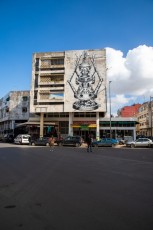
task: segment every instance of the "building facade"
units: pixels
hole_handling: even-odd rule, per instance
[[[105,49],[100,49],[98,50],[79,50],[59,52],[35,53],[33,55],[32,66],[32,82],[30,91],[12,91],[0,100],[0,135],[9,134],[28,133],[34,136],[48,136],[53,135],[57,137],[71,135],[81,135],[85,140],[89,132],[96,139],[101,138],[104,136],[111,136],[115,138],[121,137],[122,138],[127,135],[132,136],[135,140],[136,132],[135,128],[136,122],[135,118],[129,117],[121,118],[123,117],[114,118],[110,119],[105,117],[107,110],[106,57],[106,53]]]
[[[118,116],[123,117],[135,117],[137,114],[141,105],[142,104],[134,104],[130,106],[125,106],[119,110],[118,111]]]
[[[137,116],[139,124],[137,130],[137,134],[143,135],[146,136],[152,136],[153,132],[153,101],[149,101],[151,102],[146,102],[141,105],[138,112]]]
[[[123,139],[127,136],[131,136],[135,141],[136,137],[136,125],[138,124],[137,119],[136,117],[112,117],[111,120],[111,122],[109,118],[104,118],[100,119],[100,137],[107,137],[111,136],[114,138],[119,138]],[[111,131],[111,135],[110,134]]]
[[[5,134],[10,134],[14,135],[14,132],[17,125],[24,122],[28,121],[29,117],[30,103],[30,98],[29,100],[30,95],[30,91],[10,91],[9,93],[2,98],[0,100],[0,135],[1,139]]]
[[[44,128],[46,125],[47,132],[54,130],[59,135],[81,135],[85,138],[88,132],[92,133],[95,137],[99,138],[99,119],[105,116],[107,99],[106,101],[106,53],[105,49],[101,49],[97,50],[78,50],[59,52],[35,53],[33,54],[32,69],[32,81],[30,95],[30,112],[40,116],[40,136],[44,136],[45,129]]]

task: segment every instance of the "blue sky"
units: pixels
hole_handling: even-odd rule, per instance
[[[50,0],[41,1],[39,0],[0,0],[0,26],[1,30],[0,35],[0,77],[1,81],[0,86],[0,98],[4,96],[11,90],[30,90],[31,84],[31,78],[32,54],[35,52],[45,52],[69,50],[82,49],[97,49],[109,47],[116,51],[121,51],[123,60],[127,56],[128,52],[142,45],[149,47],[153,47],[153,31],[152,27],[153,15],[153,0],[79,0],[75,1],[61,0],[56,1]],[[111,87],[113,88],[113,83]]]

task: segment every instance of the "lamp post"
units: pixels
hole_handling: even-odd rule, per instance
[[[150,96],[150,113],[151,121],[150,119],[151,123],[151,138],[152,136],[152,103],[153,97]]]
[[[112,81],[109,81],[109,99],[110,113],[110,138],[112,138],[111,125],[111,96],[110,85]]]

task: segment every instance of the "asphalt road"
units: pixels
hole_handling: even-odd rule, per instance
[[[85,148],[61,147],[55,147],[53,152],[49,151],[49,147],[36,147],[8,145],[0,143],[0,230],[16,230],[20,229],[25,230],[153,230],[153,149],[108,148],[94,148],[93,153],[87,153]]]

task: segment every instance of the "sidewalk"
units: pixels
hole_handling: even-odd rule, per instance
[[[81,143],[83,144],[79,147],[84,148],[88,147],[87,146],[87,144],[85,143]]]
[[[124,145],[116,145],[115,148],[121,148],[126,147],[125,143]]]
[[[114,148],[122,148],[127,146],[125,145],[119,145],[119,144],[113,147]],[[83,148],[87,148],[87,144],[85,143],[84,143],[79,147]],[[104,145],[104,147],[105,147],[105,146]]]

